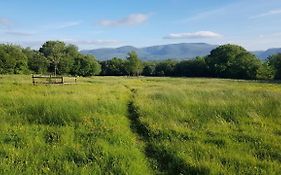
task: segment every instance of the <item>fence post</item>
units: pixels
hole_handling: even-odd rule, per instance
[[[34,75],[32,75],[32,80],[34,86],[35,84],[35,80]]]

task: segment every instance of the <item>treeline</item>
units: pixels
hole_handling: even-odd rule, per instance
[[[259,79],[264,80],[277,79],[281,79],[281,54],[270,56],[267,60],[263,61],[260,60],[255,56],[240,46],[228,44],[220,46],[210,52],[212,53],[205,57],[197,57],[193,59],[180,61],[168,60],[157,62],[149,61],[151,62],[143,62],[142,65],[136,64],[139,65],[129,71],[127,70],[128,59],[114,58],[110,60],[100,62],[102,68],[101,75],[106,76],[113,76],[132,75],[140,73],[145,76],[164,76],[187,77],[211,77],[224,78],[247,79]],[[136,57],[138,56],[133,52],[130,53],[128,58],[131,58],[132,53]],[[139,60],[137,57],[135,60]]]
[[[59,41],[48,41],[42,45],[42,47],[38,50],[33,50],[29,48],[22,48],[18,46],[7,44],[0,44],[0,74],[25,74],[29,73],[42,74],[66,74],[83,76],[87,76],[98,75],[101,70],[101,66],[96,60],[94,56],[88,55],[84,55],[79,52],[77,47],[73,45],[68,45],[63,42]]]
[[[94,56],[81,54],[76,46],[59,41],[48,41],[38,50],[33,50],[29,48],[22,48],[19,46],[4,44],[0,44],[0,74],[26,74],[30,73],[41,74],[54,74],[80,76],[91,76],[95,75],[110,76],[126,76],[124,75],[137,76],[141,75],[148,76],[164,76],[187,77],[213,77],[224,78],[247,79],[261,79],[265,80],[276,79],[281,79],[281,54],[273,55],[264,61],[259,60],[256,56],[239,46],[229,44],[220,46],[215,49],[206,57],[197,57],[193,59],[180,61],[168,60],[157,62],[152,61],[146,62],[142,62],[138,57],[137,52],[130,52],[126,59],[122,58],[114,58],[104,61],[97,61]]]

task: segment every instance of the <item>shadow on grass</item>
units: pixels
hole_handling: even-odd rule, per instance
[[[253,80],[253,82],[259,83],[272,84],[281,84],[281,80]]]
[[[206,175],[210,174],[210,170],[209,169],[205,167],[201,167],[193,166],[187,164],[181,159],[175,155],[175,153],[164,148],[149,143],[146,147],[146,155],[150,158],[154,160],[155,160],[156,166],[155,164],[156,168],[155,169],[161,172],[169,175],[182,174],[201,175]]]

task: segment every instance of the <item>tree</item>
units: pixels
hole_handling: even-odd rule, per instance
[[[128,75],[128,73],[126,69],[127,64],[127,60],[122,59],[114,57],[113,59],[104,61],[101,62],[102,70],[101,75],[110,76],[117,76]]]
[[[281,78],[281,53],[278,54],[274,55],[273,55],[268,58],[269,65],[271,66],[274,71],[274,78],[280,80]]]
[[[151,76],[155,75],[155,70],[156,64],[153,62],[146,62],[144,63],[143,74],[145,76]]]
[[[229,69],[230,74],[230,78],[245,79],[256,79],[257,77],[257,72],[261,64],[260,60],[259,60],[252,54],[248,52],[244,52],[236,56],[231,65]]]
[[[0,74],[17,74],[24,73],[28,71],[27,66],[27,58],[25,54],[23,52],[21,47],[13,45],[10,45],[0,44]]]
[[[45,56],[41,53],[39,51],[31,50],[30,48],[26,48],[25,50],[24,48],[24,52],[27,57],[28,61],[28,66],[29,70],[33,71],[33,72],[42,74],[47,72],[48,67],[49,63],[49,62]]]
[[[78,50],[77,46],[70,44],[69,45],[65,45],[63,51],[62,49],[61,57],[57,66],[57,70],[59,74],[69,74],[71,70],[74,63],[74,59],[80,55],[81,55]]]
[[[173,60],[166,60],[161,62],[160,62],[156,64],[155,71],[155,75],[160,76],[174,76],[174,72],[175,68],[177,62]]]
[[[52,72],[52,70],[56,76],[57,72],[59,74],[67,74],[71,71],[72,65],[76,56],[80,54],[77,47],[73,45],[66,45],[64,42],[60,41],[47,41],[47,42],[43,44],[39,51],[40,52],[50,61],[49,70],[50,71]]]
[[[208,75],[207,65],[204,58],[202,57],[196,57],[195,59],[182,61],[176,64],[175,69],[175,75],[180,76],[197,77],[209,76]]]
[[[86,76],[90,76],[97,75],[99,74],[101,70],[101,66],[100,65],[95,59],[96,58],[90,55],[83,55],[79,54],[81,55],[76,55],[78,56],[74,58],[74,63],[71,72],[72,75]]]
[[[274,78],[274,71],[272,67],[271,67],[267,61],[263,63],[262,63],[257,71],[257,79],[262,80],[270,80]]]
[[[128,53],[127,61],[128,60],[127,66],[127,70],[129,74],[129,75],[138,76],[140,75],[143,69],[143,66],[141,61],[138,57],[137,53],[134,51],[132,51]]]
[[[254,55],[250,53],[240,46],[228,44],[226,45],[220,46],[213,50],[211,52],[206,59],[206,62],[208,66],[210,72],[212,76],[226,78],[232,78],[251,79],[255,79],[257,74],[257,71],[261,63],[260,62]]]

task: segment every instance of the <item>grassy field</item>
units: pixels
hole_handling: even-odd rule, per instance
[[[275,84],[246,81],[209,79],[159,78],[94,77],[78,79],[78,85],[32,85],[30,76],[0,76],[0,174],[281,174],[281,84]]]

